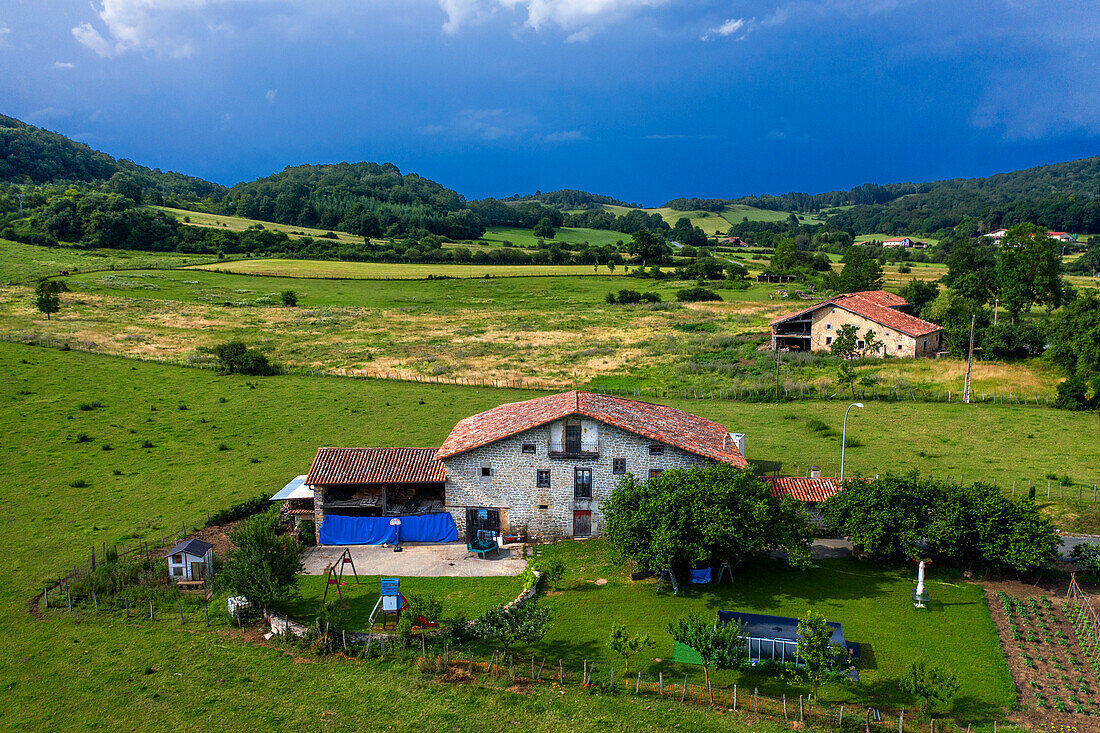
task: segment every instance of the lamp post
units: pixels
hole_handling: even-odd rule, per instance
[[[864,407],[863,403],[857,403],[859,402],[850,404],[846,410],[842,430],[842,450],[840,474],[839,480],[843,483],[844,475],[845,450],[846,444],[846,425],[848,417],[848,414],[853,407],[863,408]]]

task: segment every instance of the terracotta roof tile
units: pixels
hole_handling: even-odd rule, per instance
[[[440,460],[508,437],[532,428],[574,415],[593,419],[712,460],[747,468],[747,461],[729,437],[726,428],[718,423],[671,407],[611,396],[577,391],[571,391],[515,403],[506,404],[464,419],[457,424],[437,453]]]
[[[305,481],[306,485],[330,485],[376,483],[417,483],[442,482],[446,480],[446,472],[443,464],[436,459],[436,448],[346,448],[324,447],[319,449]]]
[[[815,478],[792,476],[777,477],[773,476],[766,476],[762,479],[769,484],[773,495],[779,497],[787,496],[794,500],[809,503],[816,503],[824,501],[839,492],[841,488],[838,481],[833,478]]]
[[[915,338],[942,330],[938,325],[897,310],[899,306],[907,305],[907,301],[899,296],[882,290],[866,291],[841,295],[818,303],[796,312],[779,317],[770,321],[772,325],[815,311],[827,305],[833,305]]]

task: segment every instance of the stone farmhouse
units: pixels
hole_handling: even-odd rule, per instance
[[[798,351],[829,351],[839,327],[849,324],[854,325],[861,338],[856,347],[862,351],[866,348],[861,336],[869,330],[874,331],[875,339],[882,342],[881,352],[873,355],[908,357],[922,357],[935,356],[943,347],[943,331],[941,327],[904,312],[909,304],[901,297],[883,290],[875,290],[841,295],[818,303],[796,312],[776,318],[771,322],[772,334],[772,348],[782,348]]]
[[[327,536],[324,522],[337,515],[341,543],[377,543],[370,538],[386,537],[393,519],[400,519],[402,540],[442,541],[441,519],[457,537],[475,538],[478,531],[517,532],[545,539],[599,535],[604,528],[601,507],[624,473],[649,478],[667,469],[723,463],[745,469],[744,434],[730,433],[724,425],[671,407],[601,394],[572,391],[499,406],[459,421],[440,448],[320,448],[304,483],[314,491],[314,517],[322,544]]]

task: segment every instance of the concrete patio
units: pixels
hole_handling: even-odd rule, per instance
[[[308,548],[304,554],[304,573],[310,575],[323,575],[328,566],[336,561],[346,549],[350,550],[356,571],[361,575],[444,577],[512,576],[521,573],[526,566],[521,545],[509,545],[486,559],[479,559],[475,554],[468,552],[465,543],[430,544],[402,543],[402,551],[395,553],[392,547],[368,545],[334,546],[317,546]]]

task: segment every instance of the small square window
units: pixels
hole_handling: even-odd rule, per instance
[[[174,567],[172,571],[173,576],[182,576],[183,574],[183,567]]]
[[[481,466],[481,477],[492,477],[492,468],[488,466]]]
[[[900,351],[902,350],[902,345],[900,344],[897,345],[897,350]]]
[[[539,469],[536,473],[537,488],[549,488],[551,484],[550,479],[550,470],[546,469]]]
[[[651,444],[649,447],[649,455],[664,455],[664,446],[659,444]]]
[[[832,342],[832,338],[831,336],[827,336],[825,341],[826,345],[830,345]]]
[[[857,346],[858,348],[862,349],[865,347],[865,343],[863,340],[859,340]]]
[[[535,454],[536,450],[535,444],[522,444],[521,452],[527,454]]]
[[[539,504],[538,506],[539,510],[548,510],[548,505],[546,504]]]
[[[648,473],[649,477],[652,478],[659,476],[663,471],[663,469],[650,469]]]
[[[613,458],[613,474],[626,474],[626,458]]]
[[[826,329],[829,330],[831,330],[831,323],[827,323],[826,325]]]
[[[174,554],[171,559],[174,564],[182,564],[183,562],[182,554]]]

